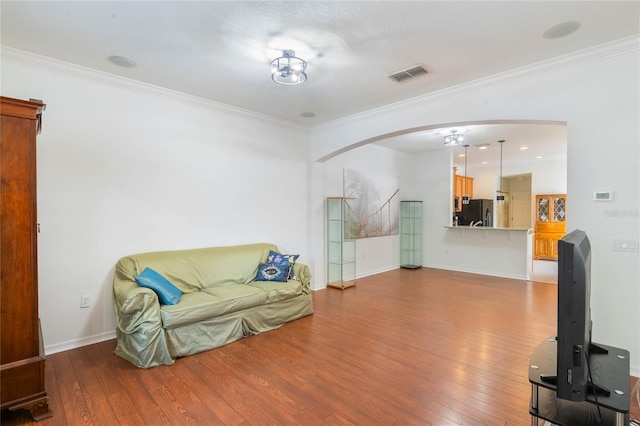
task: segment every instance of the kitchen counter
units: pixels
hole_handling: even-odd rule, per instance
[[[524,232],[524,231],[533,233],[533,228],[515,228],[493,227],[489,227],[479,226],[475,227],[467,226],[445,226],[445,228],[449,229],[472,230],[496,231],[509,231]]]
[[[447,263],[447,268],[456,270],[525,280],[529,280],[532,274],[532,262],[533,228],[520,228],[453,226],[444,226],[445,232],[443,242],[445,246],[445,251],[442,263]]]

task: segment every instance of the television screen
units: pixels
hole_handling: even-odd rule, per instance
[[[593,390],[593,386],[589,382],[588,360],[590,352],[600,352],[596,346],[592,345],[591,338],[592,323],[590,306],[591,274],[591,245],[585,232],[581,230],[574,230],[558,241],[558,300],[557,333],[557,397],[563,399],[574,401],[584,401],[588,393]]]

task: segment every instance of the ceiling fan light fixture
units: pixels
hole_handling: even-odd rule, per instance
[[[307,65],[304,60],[295,56],[295,52],[292,50],[284,50],[282,56],[273,60],[271,64],[271,76],[273,81],[279,84],[286,85],[296,85],[304,83],[307,79],[307,76],[305,72]]]

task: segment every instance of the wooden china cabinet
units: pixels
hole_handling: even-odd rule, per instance
[[[0,222],[0,327],[0,409],[28,409],[35,420],[40,420],[51,416],[45,384],[45,360],[38,309],[37,249],[36,174],[36,136],[39,132],[44,105],[40,103],[0,97],[0,173],[1,181],[0,204],[1,215]]]
[[[535,260],[545,259],[558,260],[558,242],[566,233],[566,214],[567,210],[566,199],[566,194],[545,194],[536,196],[536,215],[535,232],[534,255]]]

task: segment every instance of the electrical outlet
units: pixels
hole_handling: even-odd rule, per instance
[[[90,306],[90,296],[88,295],[83,295],[82,297],[81,295],[80,308],[89,308]]]

